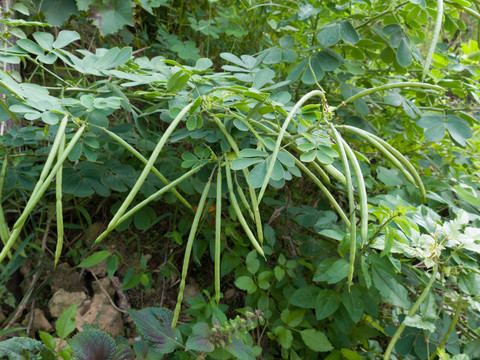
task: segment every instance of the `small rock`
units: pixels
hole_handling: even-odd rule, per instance
[[[68,292],[63,289],[60,289],[54,293],[48,304],[48,308],[52,317],[57,318],[61,315],[64,310],[70,306],[76,303],[80,306],[87,298],[86,294],[83,292]]]
[[[189,298],[196,297],[200,294],[200,290],[198,285],[195,281],[191,280],[190,281],[185,287],[184,291],[184,295],[183,297],[185,300]]]
[[[54,329],[50,323],[46,318],[44,313],[41,309],[35,308],[34,310],[32,326],[31,327],[34,332],[36,332],[39,330],[47,332],[52,332],[55,330]],[[31,314],[29,313],[25,318],[23,322],[22,323],[23,326],[28,326],[30,319]]]
[[[124,334],[124,326],[121,314],[111,305],[106,295],[102,293],[99,293],[94,295],[90,305],[86,308],[82,308],[77,315],[76,319],[77,325],[77,329],[80,330],[85,323],[99,325],[100,329],[111,334],[114,337]]]
[[[99,278],[105,277],[107,274],[107,265],[108,259],[106,259],[101,262],[95,265],[88,268],[88,270],[90,270],[92,272]]]
[[[80,274],[76,269],[71,268],[68,263],[61,263],[54,271],[50,285],[52,292],[62,289],[69,292],[83,292],[82,284],[79,282]]]
[[[112,298],[115,294],[115,290],[112,285],[110,280],[107,276],[103,278],[99,279],[99,281],[102,286],[107,292]],[[103,293],[103,291],[97,281],[92,282],[92,289],[93,287],[94,294],[98,294]]]

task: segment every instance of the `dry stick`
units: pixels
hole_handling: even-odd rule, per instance
[[[113,300],[101,283],[96,275],[93,271],[89,269],[89,271],[96,281],[102,291],[107,297],[111,305],[118,311],[122,313],[126,314],[128,313],[124,310],[116,306]]]

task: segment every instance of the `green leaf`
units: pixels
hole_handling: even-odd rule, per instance
[[[54,38],[52,34],[43,32],[36,32],[32,35],[35,40],[43,49],[48,50],[52,50],[53,46]]]
[[[317,54],[317,58],[318,58],[322,68],[325,71],[333,71],[337,69],[341,64],[342,60],[341,56],[334,51],[330,49],[326,49],[322,51],[321,51]]]
[[[328,289],[323,289],[318,292],[315,303],[315,312],[317,320],[322,320],[326,318],[332,314],[337,310],[340,305],[341,301],[339,294],[332,290]]]
[[[64,310],[56,322],[55,327],[58,338],[64,339],[68,337],[76,328],[76,322],[75,318],[77,314],[77,303]]]
[[[253,275],[257,272],[260,267],[260,262],[257,257],[257,251],[253,250],[247,255],[246,260],[246,266],[248,271]]]
[[[267,170],[266,161],[263,161],[254,167],[249,173],[247,177],[247,180],[248,184],[254,188],[261,188],[266,175]]]
[[[78,267],[83,268],[90,267],[98,264],[110,256],[110,255],[109,251],[105,250],[103,250],[91,255],[81,262],[78,266]]]
[[[348,313],[353,322],[355,323],[359,322],[363,315],[364,309],[364,303],[362,294],[357,286],[355,285],[350,288],[350,292],[344,291],[342,295],[342,302]]]
[[[404,36],[401,40],[399,45],[397,49],[396,59],[399,65],[405,68],[411,65],[412,61],[412,55],[410,49],[409,43],[405,37]]]
[[[277,64],[281,62],[282,60],[282,56],[283,52],[282,50],[278,48],[273,48],[275,49],[270,50],[263,60],[263,63],[269,65],[273,64]]]
[[[346,42],[350,44],[354,44],[358,43],[359,39],[359,36],[357,32],[353,26],[349,21],[345,20],[340,23],[340,35],[342,39]]]
[[[424,135],[426,140],[432,142],[436,142],[442,140],[444,137],[446,128],[445,123],[442,122],[429,128],[424,131]]]
[[[195,70],[198,71],[204,71],[212,67],[213,63],[210,59],[206,58],[201,58],[196,61]]]
[[[333,347],[326,335],[322,332],[315,329],[308,329],[301,331],[301,336],[305,344],[309,348],[314,351],[319,352],[324,352],[328,351],[333,350]]]
[[[276,326],[273,331],[276,336],[277,336],[278,340],[278,341],[283,348],[287,349],[291,347],[293,339],[293,336],[290,330],[282,326]]]
[[[55,350],[56,346],[55,338],[50,334],[44,331],[39,330],[39,336],[42,342],[47,348],[51,350]]]
[[[348,360],[363,360],[363,357],[358,354],[355,352],[349,349],[341,349],[341,354]]]
[[[306,69],[302,77],[302,82],[305,84],[315,84],[315,81],[319,82],[323,77],[324,76],[324,72],[320,63],[319,59],[316,57],[310,57],[309,62],[307,65]]]
[[[465,140],[471,138],[473,134],[469,126],[467,121],[457,116],[448,114],[446,117],[446,126],[448,131],[450,135],[456,142],[462,146],[467,145]]]
[[[288,309],[284,309],[281,314],[281,318],[284,323],[288,326],[291,327],[295,327],[301,324],[303,321],[305,313],[305,310],[299,310],[291,311]]]
[[[476,207],[480,209],[480,199],[469,191],[457,185],[453,186],[455,190],[457,195],[464,201],[471,205]]]
[[[76,4],[75,0],[44,0],[41,4],[41,10],[45,16],[46,21],[53,26],[61,26],[69,18],[73,15],[75,15],[78,13]]]
[[[347,260],[343,259],[337,259],[329,267],[325,273],[319,273],[320,266],[318,267],[316,272],[314,276],[314,281],[327,281],[328,284],[333,284],[338,282],[342,280],[348,276],[349,268],[349,264]]]
[[[458,281],[458,285],[460,289],[461,290],[467,294],[474,296],[479,296],[480,294],[480,274],[472,273],[474,272],[469,272],[469,273],[465,275],[461,275],[459,280]]]
[[[303,308],[311,309],[315,308],[316,297],[320,290],[319,288],[313,285],[308,285],[296,290],[295,290],[288,300],[289,300],[290,304]]]
[[[115,33],[121,29],[126,25],[133,26],[133,22],[132,11],[133,2],[126,0],[118,0],[115,2],[111,2],[109,7],[104,10],[99,12],[94,20],[94,24],[100,28],[100,32],[102,36]]]
[[[235,285],[240,289],[246,291],[250,294],[253,293],[257,290],[257,286],[251,278],[247,276],[239,276],[235,281]]]
[[[325,46],[329,47],[334,45],[339,41],[340,37],[340,25],[338,24],[332,24],[322,30],[317,34],[317,38],[320,43]]]
[[[77,40],[81,39],[80,35],[75,31],[63,30],[58,34],[57,38],[53,44],[54,49],[60,49],[64,47]]]
[[[417,314],[412,317],[408,316],[404,319],[403,324],[404,324],[411,327],[418,328],[423,330],[427,330],[431,333],[435,332],[435,326],[433,323],[423,320],[420,315]]]
[[[111,256],[108,261],[107,264],[107,273],[109,278],[111,278],[115,273],[118,267],[118,257],[116,256]]]
[[[20,39],[17,41],[17,45],[21,48],[35,55],[41,56],[45,54],[42,48],[36,43],[31,40],[27,39]]]
[[[393,305],[398,306],[404,309],[409,309],[411,305],[408,296],[408,291],[400,284],[388,273],[383,270],[373,266],[372,269],[373,281],[376,287],[380,293],[387,301]]]
[[[256,149],[248,148],[240,151],[238,155],[239,155],[240,158],[259,157],[266,157],[268,154],[266,152]]]
[[[256,73],[252,87],[257,89],[261,89],[264,85],[268,84],[274,77],[275,76],[275,72],[273,70],[269,69],[262,69]]]

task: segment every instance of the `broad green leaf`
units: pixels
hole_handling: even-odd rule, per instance
[[[453,187],[460,198],[471,205],[476,207],[480,209],[480,198],[474,195],[469,191],[457,185],[453,186]]]
[[[337,310],[340,305],[341,301],[339,294],[332,290],[328,289],[323,289],[318,292],[315,303],[315,312],[317,320],[321,320],[326,318],[332,314]]]
[[[287,349],[291,347],[293,339],[293,336],[290,330],[282,326],[278,326],[274,328],[273,333],[277,336],[278,340],[278,341],[283,348]]]
[[[342,295],[342,302],[344,307],[346,308],[349,315],[353,322],[355,323],[359,322],[363,315],[364,309],[364,303],[362,294],[357,285],[355,285],[350,288],[350,292],[344,291]]]
[[[257,251],[253,250],[247,255],[246,260],[246,266],[248,271],[253,275],[257,272],[260,267],[260,262],[257,257]]]
[[[296,81],[300,76],[305,68],[306,64],[307,64],[308,58],[303,60],[292,69],[290,71],[286,79],[292,82]]]
[[[17,45],[21,48],[35,55],[41,56],[44,55],[44,50],[36,43],[31,40],[27,39],[20,39],[17,41]]]
[[[249,148],[248,148],[240,151],[238,155],[242,158],[259,157],[266,157],[268,154],[265,152],[261,150]]]
[[[293,305],[303,308],[311,309],[315,308],[316,297],[320,290],[318,287],[312,285],[308,285],[296,290],[295,290],[288,300]]]
[[[335,45],[339,40],[340,38],[340,25],[338,24],[332,24],[322,30],[317,34],[317,38],[320,43],[325,46],[328,47]]]
[[[445,132],[446,128],[445,123],[442,122],[427,129],[424,132],[425,139],[428,141],[433,142],[439,141],[443,139],[445,135]]]
[[[329,351],[333,349],[332,345],[325,334],[319,330],[313,329],[308,329],[300,331],[301,336],[304,342],[307,347],[316,352],[324,352]]]
[[[254,167],[249,173],[247,177],[247,180],[248,184],[254,188],[261,188],[266,175],[267,170],[266,161],[263,161]]]
[[[282,56],[283,52],[282,49],[276,48],[275,48],[268,52],[268,53],[263,60],[263,63],[269,65],[273,64],[277,64],[281,62],[282,60]]]
[[[341,353],[345,359],[350,360],[363,360],[363,357],[358,354],[355,352],[349,349],[344,349],[346,348],[342,349],[341,348]]]
[[[409,43],[405,37],[404,36],[401,40],[397,49],[396,59],[399,65],[406,68],[407,67],[411,65],[412,61],[412,55],[410,49]]]
[[[373,282],[375,286],[383,297],[390,303],[393,305],[398,306],[404,309],[410,309],[411,304],[408,298],[408,291],[400,284],[388,273],[383,270],[373,266],[372,268]]]
[[[295,327],[301,324],[303,321],[305,313],[305,310],[297,310],[291,311],[288,309],[284,309],[281,314],[281,318],[284,323],[288,326],[291,327]]]
[[[286,36],[281,37],[279,41],[279,45],[283,48],[288,48],[293,47],[295,43],[295,39],[293,36],[289,35],[284,35]]]
[[[257,289],[257,287],[253,280],[253,279],[248,276],[239,276],[235,281],[235,285],[240,289],[246,291],[250,294],[254,293]]]
[[[110,278],[114,275],[117,270],[118,266],[118,257],[116,256],[112,256],[108,259],[107,266],[107,273],[109,278]]]
[[[349,264],[347,260],[343,259],[337,259],[329,266],[326,272],[319,273],[318,268],[314,276],[314,281],[327,281],[328,284],[332,284],[336,283],[340,281],[348,276],[349,268]]]
[[[41,3],[41,7],[40,9],[43,13],[48,24],[54,26],[62,26],[66,20],[72,16],[78,13],[76,2],[75,0],[45,0]]]
[[[220,54],[220,57],[223,59],[233,63],[243,68],[245,68],[247,67],[245,63],[239,58],[237,56],[230,53],[225,53],[225,52]]]
[[[54,49],[60,49],[64,47],[77,40],[81,39],[80,35],[75,31],[65,30],[63,30],[58,34],[57,38],[53,44]]]
[[[48,50],[52,50],[53,46],[54,38],[52,34],[43,32],[36,32],[32,35],[35,40],[43,49]]]
[[[450,135],[456,142],[462,146],[467,145],[465,140],[471,138],[473,134],[469,126],[467,121],[457,116],[448,114],[446,117],[446,126],[448,131]]]
[[[306,84],[315,84],[315,81],[318,82],[323,78],[324,74],[324,72],[321,66],[319,59],[316,57],[310,57],[309,64],[308,62],[304,73],[302,77],[302,82]]]
[[[356,44],[359,40],[359,36],[357,32],[353,26],[349,21],[345,20],[340,23],[340,35],[342,39],[346,42],[350,44]]]
[[[98,264],[110,256],[110,255],[109,251],[105,250],[103,250],[91,255],[82,261],[78,266],[78,267],[83,268],[90,267]]]
[[[132,11],[133,2],[126,0],[120,0],[111,3],[109,7],[102,11],[98,13],[93,23],[100,28],[101,35],[106,35],[115,33],[121,29],[126,25],[133,26],[133,22]]]
[[[465,275],[461,275],[459,280],[458,281],[458,285],[460,289],[461,290],[466,293],[473,296],[479,296],[480,294],[480,275],[475,273],[469,272],[471,273],[469,273]]]
[[[64,339],[68,337],[76,328],[76,322],[75,318],[77,314],[77,303],[64,310],[56,322],[55,327],[58,338]]]
[[[258,89],[260,89],[270,82],[274,77],[275,75],[274,71],[270,69],[262,69],[256,73],[252,87]]]
[[[206,58],[201,58],[196,61],[195,70],[198,71],[204,71],[212,67],[213,63],[210,59]]]
[[[403,324],[412,327],[430,331],[432,334],[435,330],[435,326],[433,323],[423,320],[420,315],[417,314],[413,316],[412,317],[408,316],[404,319]]]
[[[341,56],[334,51],[330,49],[326,49],[322,51],[321,51],[317,54],[317,58],[318,58],[321,66],[324,71],[333,71],[337,69],[341,64],[342,60]]]

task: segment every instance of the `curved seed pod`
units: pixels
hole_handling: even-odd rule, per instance
[[[182,274],[177,301],[173,317],[172,324],[172,329],[175,328],[178,320],[181,308],[181,304],[183,299],[183,294],[186,282],[186,278],[188,270],[192,248],[195,237],[201,217],[203,213],[204,207],[206,200],[211,184],[211,177],[205,186],[198,204],[187,242],[185,250],[183,265],[182,270]]]
[[[30,198],[20,217],[18,218],[13,227],[11,233],[7,242],[0,253],[0,262],[2,262],[20,234],[20,233],[27,218],[53,180],[59,170],[63,165],[68,155],[76,144],[81,136],[87,125],[82,125],[72,139],[71,139],[62,156],[58,159],[56,164],[40,186],[38,186],[34,196]]]
[[[181,176],[170,183],[139,203],[123,215],[119,219],[116,224],[109,232],[114,229],[139,210],[145,206],[152,201],[156,199],[161,195],[170,190],[175,186],[187,179],[199,171],[204,165],[197,167],[190,170]]]
[[[352,96],[343,102],[342,105],[353,101],[364,96],[366,96],[378,91],[383,90],[387,90],[395,88],[402,88],[409,87],[424,88],[431,89],[439,91],[445,91],[445,89],[439,86],[426,83],[412,82],[401,82],[399,83],[395,83],[383,85],[365,90],[358,93]]]
[[[54,266],[56,267],[62,251],[63,247],[63,238],[64,234],[63,215],[62,192],[62,183],[63,163],[59,170],[58,170],[56,178],[56,215],[57,237],[57,242],[56,246],[55,255]],[[62,134],[60,145],[58,151],[58,159],[60,159],[63,153],[63,149],[65,148],[65,134]]]
[[[123,139],[119,136],[112,132],[107,129],[103,128],[106,133],[118,142],[125,148],[129,151],[136,157],[146,165],[149,161],[134,148]],[[171,191],[188,209],[193,210],[192,206],[188,202],[175,188],[171,188]],[[162,174],[159,171],[154,165],[151,170],[165,185],[168,185],[169,183],[168,179]]]
[[[217,186],[216,199],[215,234],[215,254],[214,258],[215,274],[215,297],[217,305],[219,304],[220,300],[220,266],[221,244],[221,217],[222,195],[222,180],[221,167],[219,163],[217,175]]]
[[[350,230],[351,226],[350,221],[338,203],[322,182],[299,160],[295,157],[294,157],[296,165],[299,169],[303,172],[317,185],[327,198]]]
[[[358,161],[349,145],[342,138],[343,145],[347,156],[353,168],[357,182],[357,186],[359,194],[360,203],[361,223],[361,234],[362,244],[366,244],[368,235],[368,208],[367,195],[363,175]]]
[[[351,126],[343,125],[342,128],[347,130],[366,139],[387,157],[404,175],[408,181],[419,188],[421,192],[423,201],[426,202],[426,192],[422,181],[418,173],[408,159],[392,146],[382,139],[372,134],[360,129]],[[405,165],[405,168],[401,165]]]
[[[275,147],[271,156],[271,160],[267,169],[266,175],[258,196],[258,204],[262,198],[270,180],[275,164],[277,157],[279,151],[287,128],[289,124],[292,120],[298,109],[309,99],[314,96],[320,96],[324,100],[324,93],[319,90],[313,90],[305,95],[297,102],[288,115],[284,122],[280,131],[276,142]]]
[[[349,202],[350,220],[351,225],[350,228],[350,244],[349,263],[348,286],[350,291],[350,285],[353,279],[355,258],[356,248],[356,226],[355,203],[350,168],[348,159],[345,150],[343,140],[340,136],[335,128],[332,123],[329,123],[331,131],[333,132],[334,138],[338,146],[340,151],[340,155],[344,166],[347,185],[347,193]]]
[[[237,191],[244,207],[246,208],[252,220],[255,221],[255,217],[253,212],[251,209],[250,205],[247,200],[242,188],[241,187],[238,182],[237,177],[236,175],[234,176],[235,180],[235,184],[237,188]]]
[[[238,204],[237,200],[233,191],[233,185],[230,167],[228,158],[226,160],[226,176],[229,193],[230,201],[239,221],[243,228],[247,236],[257,251],[259,253],[265,258],[263,250],[258,242],[255,237],[255,236],[249,227],[244,217]]]
[[[443,13],[443,0],[437,0],[436,17],[433,33],[432,37],[431,42],[427,56],[425,60],[424,66],[422,74],[422,82],[424,80],[431,64],[439,36],[441,29]]]
[[[337,169],[332,165],[330,164],[325,166],[325,170],[333,177],[338,181],[344,185],[346,186],[346,179],[344,175]]]
[[[110,222],[106,230],[99,235],[95,241],[95,244],[99,242],[116,226],[118,221],[123,215],[143,184],[165,144],[172,133],[186,114],[193,105],[193,103],[191,103],[184,107],[168,127],[160,139],[150,157],[142,172],[131,190]]]

